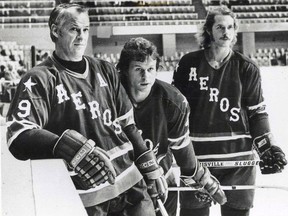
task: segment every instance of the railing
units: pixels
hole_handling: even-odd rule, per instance
[[[11,8],[27,9],[30,8],[38,8],[47,7],[54,8],[56,4],[55,5],[55,1],[47,0],[31,0],[13,1],[14,0],[5,1],[5,0],[0,2],[0,8],[8,9]]]

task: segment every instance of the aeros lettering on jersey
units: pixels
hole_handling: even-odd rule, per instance
[[[240,119],[239,115],[240,111],[240,108],[234,107],[231,108],[230,105],[229,99],[224,97],[224,98],[219,99],[218,94],[219,96],[219,89],[210,87],[207,84],[208,80],[209,82],[209,77],[207,76],[205,77],[199,77],[199,83],[201,92],[202,91],[209,91],[209,102],[214,102],[218,103],[219,101],[219,107],[222,112],[226,112],[228,111],[230,112],[230,116],[229,120],[235,122],[236,122]],[[198,81],[196,68],[195,67],[191,67],[190,69],[189,78],[188,80],[197,82]]]
[[[112,116],[111,111],[110,109],[106,109],[102,112],[101,112],[99,103],[95,100],[91,101],[86,104],[81,100],[82,96],[82,95],[81,91],[80,91],[76,93],[71,93],[69,98],[68,93],[64,87],[62,83],[56,86],[56,87],[58,102],[58,104],[61,104],[72,99],[73,102],[75,106],[75,109],[79,111],[80,110],[88,109],[91,114],[91,118],[94,119],[98,119],[102,120],[104,125],[113,127],[116,134],[118,134],[122,133],[122,130],[118,119],[116,119],[112,121]],[[21,118],[23,118],[29,116],[31,111],[31,102],[28,100],[23,100],[19,102],[18,107],[20,111],[16,114]]]

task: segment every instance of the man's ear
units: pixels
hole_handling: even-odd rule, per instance
[[[58,29],[56,25],[54,24],[52,24],[51,27],[51,32],[53,35],[53,37],[54,35],[57,39],[59,35],[58,33]]]

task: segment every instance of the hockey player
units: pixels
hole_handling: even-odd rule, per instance
[[[260,165],[262,174],[276,173],[281,171],[287,163],[283,152],[273,141],[269,126],[267,114],[265,110],[265,102],[262,94],[260,72],[255,63],[232,48],[236,41],[238,25],[235,16],[227,7],[223,6],[209,12],[204,23],[203,31],[199,33],[198,37],[200,44],[204,49],[187,54],[182,57],[174,74],[174,84],[186,97],[191,107],[190,124],[191,137],[197,157],[201,161],[228,161],[255,160],[253,148],[257,150],[261,160]],[[238,191],[226,191],[227,203],[221,207],[222,216],[247,216],[253,204],[254,190],[240,190]],[[255,181],[256,167],[252,167],[210,168],[211,173],[219,180],[222,185],[253,185]],[[209,215],[209,203],[201,203],[196,200],[192,192],[182,192],[181,197],[181,216],[192,215],[203,216]]]
[[[224,192],[220,189],[218,181],[214,177],[210,175],[209,170],[200,166],[196,159],[189,135],[188,119],[189,115],[189,106],[185,98],[176,88],[169,84],[156,79],[157,72],[160,62],[160,58],[156,46],[151,42],[141,37],[130,39],[124,46],[121,52],[119,62],[116,67],[120,71],[121,81],[129,96],[134,107],[134,114],[137,127],[142,131],[142,135],[146,142],[155,153],[158,161],[164,170],[168,185],[171,186],[176,186],[176,179],[172,170],[173,154],[177,163],[180,167],[183,180],[189,182],[193,179],[207,190],[216,201],[222,204],[226,202],[226,198]],[[177,193],[171,191],[165,204],[165,207],[170,215],[176,215],[177,201]]]
[[[88,215],[130,215],[139,216],[155,215],[154,207],[142,175],[153,188],[160,198],[166,194],[166,188],[162,169],[157,163],[154,154],[146,146],[135,125],[133,117],[133,108],[124,88],[120,83],[119,76],[114,66],[105,61],[84,56],[89,33],[89,18],[87,9],[77,4],[59,4],[51,13],[49,21],[50,35],[52,40],[55,44],[55,50],[49,58],[33,68],[25,74],[18,86],[17,91],[9,109],[7,120],[8,127],[7,134],[9,150],[17,158],[22,160],[31,159],[63,158],[71,171],[71,176],[86,208]]]

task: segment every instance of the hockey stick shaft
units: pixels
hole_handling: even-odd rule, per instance
[[[276,189],[288,191],[288,187],[284,186],[279,186],[261,185],[233,185],[231,186],[221,186],[222,190],[243,190],[260,189]],[[168,191],[195,191],[199,190],[197,188],[189,187],[170,187],[169,186]]]
[[[162,201],[160,200],[162,199],[157,199],[158,206],[160,211],[162,215],[163,216],[169,216],[166,210]]]

